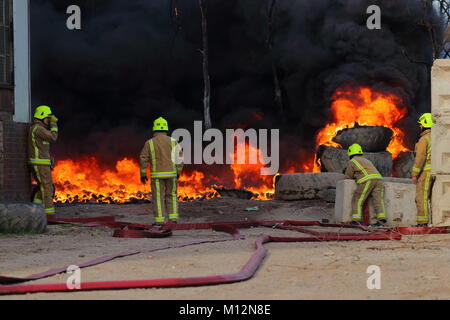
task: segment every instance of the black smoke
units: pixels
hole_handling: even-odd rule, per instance
[[[346,85],[368,85],[383,91],[394,92],[403,98],[410,111],[410,119],[430,109],[430,84],[429,73],[433,59],[429,29],[419,24],[424,18],[421,0],[278,0],[274,18],[274,50],[272,56],[266,43],[268,32],[266,10],[269,0],[209,0],[209,31],[212,90],[211,106],[214,126],[221,128],[239,125],[250,125],[256,128],[280,128],[284,145],[282,159],[292,158],[294,150],[314,150],[314,133],[327,122],[330,99],[337,88]],[[59,159],[95,154],[108,163],[124,156],[136,156],[146,139],[150,136],[152,120],[160,116],[168,117],[172,128],[191,128],[194,120],[201,120],[203,112],[203,87],[201,49],[201,18],[197,0],[32,0],[32,101],[34,105],[47,104],[52,106],[61,119],[61,139],[54,151]],[[70,31],[66,28],[67,6],[78,4],[82,10],[82,31]],[[378,4],[382,10],[382,30],[371,31],[366,28],[367,6]],[[284,111],[281,116],[274,101],[272,58],[277,68],[283,95]],[[437,12],[430,11],[425,19],[436,26],[438,40],[442,33],[441,22]],[[175,5],[181,14],[177,17],[174,10]]]

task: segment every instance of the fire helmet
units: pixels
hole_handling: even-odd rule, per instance
[[[423,126],[423,127],[427,129],[431,129],[434,125],[433,117],[431,113],[424,113],[419,119],[418,123]]]
[[[163,119],[165,118],[160,117],[154,121],[153,127],[153,131],[169,131],[169,126],[167,120]]]
[[[353,145],[349,147],[348,152],[348,156],[350,157],[356,155],[362,155],[364,154],[361,145],[357,144],[353,144]]]
[[[35,111],[34,118],[41,120],[43,120],[46,118],[52,117],[53,115],[53,114],[50,107],[48,106],[38,106]]]

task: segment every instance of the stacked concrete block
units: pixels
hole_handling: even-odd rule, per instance
[[[446,109],[450,109],[450,59],[436,59],[432,71],[432,112],[436,114],[441,112]]]
[[[415,199],[416,189],[414,184],[410,181],[403,179],[396,180],[390,179],[391,182],[385,180],[385,205],[388,223],[387,224],[388,227],[407,227],[414,226],[417,222],[417,209],[415,203]],[[343,180],[337,183],[335,214],[335,223],[348,223],[352,221],[352,198],[357,186],[354,180]],[[369,201],[369,210],[372,218],[371,223],[375,223],[376,219],[373,207]]]
[[[433,175],[446,175],[450,174],[450,112],[448,116],[442,116],[439,114],[435,114],[434,117],[436,124],[432,131],[432,171]]]
[[[437,175],[436,178],[433,189],[432,199],[433,219],[433,226],[450,226],[450,175]]]
[[[432,172],[435,177],[432,200],[432,223],[436,226],[450,226],[450,136],[450,60],[436,60],[432,72],[432,111],[436,124],[432,131]]]

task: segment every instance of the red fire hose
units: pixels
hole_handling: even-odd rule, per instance
[[[337,225],[325,224],[315,221],[263,221],[237,222],[166,225],[160,229],[149,226],[123,222],[116,222],[114,217],[107,217],[83,219],[56,219],[50,216],[48,224],[82,224],[86,226],[103,226],[116,229],[114,236],[132,238],[141,237],[150,238],[171,236],[173,230],[189,230],[210,229],[231,234],[234,238],[215,240],[205,240],[139,251],[131,251],[112,256],[103,257],[83,264],[79,264],[80,269],[104,263],[119,258],[138,254],[202,244],[238,240],[243,238],[237,228],[265,227],[276,228],[300,232],[312,235],[308,237],[275,237],[267,235],[260,237],[256,240],[256,250],[241,271],[235,274],[185,278],[141,280],[98,282],[91,282],[81,283],[81,289],[75,291],[112,290],[147,288],[159,288],[215,285],[245,281],[253,277],[263,262],[267,251],[263,245],[272,242],[311,242],[334,241],[393,240],[401,240],[401,232],[412,232],[411,228],[399,228],[393,231],[381,231],[369,233],[355,233],[321,232],[304,228],[308,226],[355,228],[347,225]],[[52,292],[75,292],[69,289],[65,283],[57,284],[17,285],[19,283],[41,279],[66,272],[67,267],[47,271],[43,273],[24,278],[0,277],[0,295]],[[448,229],[432,228],[421,232],[433,233],[431,232],[448,233]]]
[[[393,229],[393,232],[396,232],[403,235],[422,235],[441,234],[446,234],[450,233],[450,227],[399,227]]]

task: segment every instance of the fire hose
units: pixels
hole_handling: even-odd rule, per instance
[[[116,222],[114,217],[59,219],[49,216],[49,224],[81,224],[88,227],[94,227],[101,226],[116,229],[113,236],[125,238],[157,238],[170,237],[175,230],[204,230],[211,229],[218,232],[224,232],[230,234],[232,238],[212,240],[204,240],[138,251],[130,251],[111,256],[103,257],[78,265],[81,269],[101,264],[116,259],[139,254],[210,243],[240,240],[244,238],[237,229],[247,228],[262,227],[294,231],[309,234],[309,237],[276,237],[267,235],[257,238],[255,243],[256,249],[246,264],[238,273],[198,277],[138,280],[98,282],[86,282],[81,284],[81,288],[76,290],[68,288],[67,283],[53,284],[45,284],[23,285],[21,283],[47,278],[67,271],[67,267],[50,270],[42,273],[23,278],[5,277],[0,276],[0,295],[59,292],[75,292],[101,290],[113,290],[155,288],[173,288],[195,286],[215,285],[239,282],[251,279],[256,273],[262,264],[267,252],[264,244],[273,243],[344,241],[393,240],[401,240],[402,234],[436,234],[449,233],[449,228],[399,228],[391,230],[375,230],[369,233],[356,233],[322,232],[305,228],[309,227],[323,227],[356,228],[348,225],[324,224],[317,221],[257,221],[210,223],[178,224],[168,224],[159,229],[151,226],[124,222]],[[355,227],[366,231],[367,229]]]

